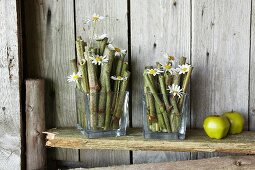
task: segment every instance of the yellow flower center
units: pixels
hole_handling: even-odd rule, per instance
[[[121,51],[120,48],[115,48],[116,53],[117,52],[120,52]]]
[[[153,69],[151,69],[150,71],[149,69],[149,74],[155,74],[157,71]]]
[[[92,19],[94,21],[98,21],[99,19],[99,17],[97,16],[93,16]]]
[[[173,67],[170,65],[166,65],[163,67],[167,70],[171,69]]]
[[[184,67],[186,68],[182,68],[183,73],[184,72],[187,72],[188,70],[188,68]]]
[[[120,80],[122,79],[122,76],[117,76],[117,79]]]
[[[169,61],[170,60],[174,60],[176,58],[173,56],[168,56]]]
[[[73,78],[75,80],[76,80],[80,77],[78,75],[74,75]]]
[[[95,57],[95,60],[98,62],[102,61],[102,58],[100,56],[96,56],[98,57]]]

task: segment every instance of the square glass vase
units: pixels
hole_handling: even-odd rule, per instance
[[[81,132],[83,134],[90,138],[113,137],[122,136],[126,135],[126,129],[129,122],[129,112],[128,108],[129,94],[128,92],[116,92],[94,93],[86,93],[82,92],[78,89],[76,89],[76,99],[77,121],[77,127]]]
[[[170,94],[159,94],[145,93],[143,99],[143,120],[144,138],[149,139],[155,139],[176,140],[181,139],[181,140],[185,139],[186,131],[187,118],[189,110],[189,97],[187,94],[183,94],[180,98],[178,96],[174,96]]]

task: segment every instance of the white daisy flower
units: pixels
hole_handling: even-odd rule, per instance
[[[176,96],[176,95],[180,98],[184,93],[183,94],[183,89],[180,88],[180,86],[173,84],[171,85],[173,86],[168,86],[168,89],[166,89],[170,91],[168,92],[174,96]]]
[[[108,58],[107,56],[102,56],[96,55],[92,57],[88,57],[92,60],[92,63],[96,65],[100,65],[104,63],[107,63],[109,59]]]
[[[95,34],[94,39],[98,41],[103,40],[106,38],[108,38],[108,35],[107,34],[104,34],[100,35],[96,35]]]
[[[167,53],[166,52],[163,56],[169,60],[170,62],[174,62],[175,58],[175,57],[170,55]]]
[[[95,13],[94,13],[90,19],[89,17],[86,21],[86,24],[88,24],[92,22],[95,23],[99,21],[103,20],[106,18],[103,16],[101,16]]]
[[[168,73],[173,74],[176,72],[176,69],[173,68],[171,64],[164,64],[166,65],[162,65],[162,69],[166,72],[170,72]]]
[[[118,48],[113,46],[112,44],[108,44],[108,48],[111,50],[114,50],[115,52],[115,56],[117,56],[126,55],[127,51],[128,50]]]
[[[77,73],[73,73],[72,75],[68,76],[68,77],[67,81],[70,82],[77,82],[82,76],[83,75],[79,72]]]
[[[111,76],[111,79],[119,81],[122,81],[125,80],[123,81],[127,80],[127,77],[117,76]]]
[[[150,75],[157,76],[155,75],[162,73],[163,72],[165,72],[159,69],[155,68],[156,69],[147,69],[147,74],[152,74]]]
[[[177,71],[180,73],[178,74],[184,74],[188,72],[190,70],[191,66],[192,65],[186,64],[182,65],[177,65],[180,67],[176,69],[178,70]]]

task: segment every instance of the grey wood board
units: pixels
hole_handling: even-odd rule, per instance
[[[198,1],[192,0],[192,63],[195,68],[193,74],[191,85],[191,95],[192,101],[191,105],[192,119],[192,127],[203,128],[203,121],[206,116],[210,114],[220,114],[226,111],[234,110],[243,113],[245,117],[245,130],[248,126],[249,76],[249,58],[250,36],[250,24],[251,0],[240,1],[242,0],[233,1],[229,0],[225,1],[212,1],[206,0]],[[214,153],[200,154],[199,152],[197,158],[214,156],[218,155]]]
[[[191,37],[190,32],[190,10],[191,6],[190,1],[184,0],[174,1],[176,0],[161,0],[157,1],[143,0],[130,0],[131,10],[131,57],[132,73],[133,77],[132,82],[132,123],[133,127],[142,127],[143,125],[142,117],[143,79],[142,75],[144,67],[148,65],[155,65],[155,62],[165,62],[168,60],[162,56],[166,52],[177,57],[185,56],[190,62],[190,41]],[[190,153],[153,152],[133,152],[133,163],[152,162],[157,162],[175,160],[185,160],[190,159]]]
[[[0,76],[1,80],[0,87],[0,149],[0,169],[21,169],[21,102],[21,75],[22,71],[21,46],[21,31],[18,24],[20,17],[18,12],[20,7],[18,2],[15,0],[10,0],[8,1],[0,1]]]
[[[47,128],[56,127],[62,127],[75,126],[77,119],[75,105],[74,86],[67,83],[67,76],[72,73],[69,61],[75,56],[74,16],[73,0],[63,0],[59,1],[55,0],[51,0],[39,1],[29,0],[24,2],[25,12],[24,17],[25,15],[26,47],[26,61],[25,65],[27,78],[36,78],[40,77],[46,79],[46,124]],[[77,150],[55,149],[55,159],[64,160],[78,160],[79,156]]]

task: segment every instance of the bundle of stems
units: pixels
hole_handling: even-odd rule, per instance
[[[87,46],[80,36],[76,41],[76,49],[77,59],[70,60],[73,67],[73,75],[76,75],[76,87],[82,92],[89,96],[89,121],[90,121],[88,129],[93,130],[104,130],[119,129],[119,121],[123,113],[123,105],[125,101],[126,97],[126,93],[128,86],[128,81],[131,73],[127,70],[128,66],[128,63],[124,61],[126,55],[126,51],[118,48],[113,48],[113,44],[109,44],[107,37],[94,41],[91,46]],[[79,122],[84,125],[85,117],[85,111],[84,106],[78,103],[77,107],[82,107],[82,109],[77,108],[79,112],[78,115]]]
[[[144,89],[146,109],[147,121],[149,130],[156,132],[164,132],[173,133],[178,132],[181,124],[181,120],[183,112],[184,103],[193,67],[186,63],[186,58],[182,56],[179,60],[178,67],[173,69],[174,57],[168,55],[168,62],[164,65],[157,62],[156,67],[150,66],[146,66],[143,74],[144,78]]]

